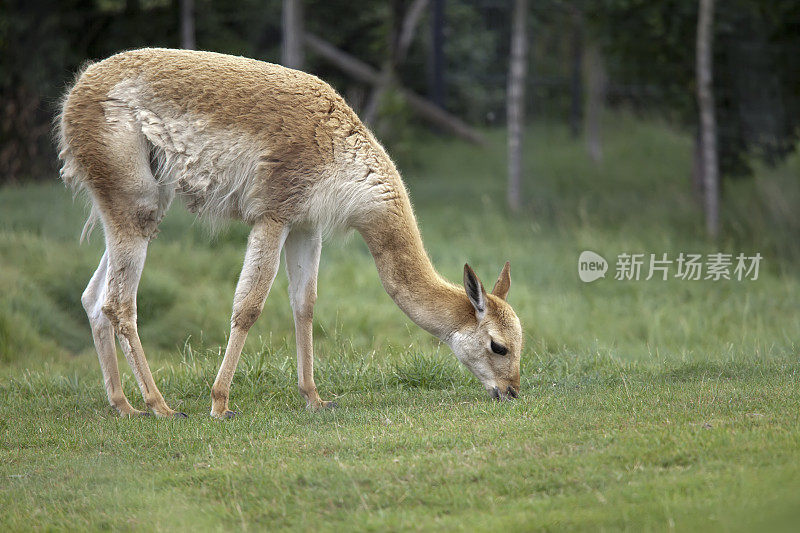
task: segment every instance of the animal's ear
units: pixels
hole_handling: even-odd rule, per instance
[[[468,264],[464,264],[464,285],[466,294],[476,311],[477,318],[481,319],[485,313],[486,307],[486,292],[480,280]]]
[[[506,299],[510,288],[510,262],[507,261],[504,266],[492,290],[492,294],[504,300]]]

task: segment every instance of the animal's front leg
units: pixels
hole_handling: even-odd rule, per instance
[[[321,237],[317,232],[297,228],[292,230],[287,238],[285,248],[286,268],[289,281],[289,292],[295,324],[297,353],[298,387],[300,392],[306,400],[309,408],[314,410],[326,407],[336,407],[334,402],[321,400],[315,384],[313,372],[313,310],[316,299],[317,277],[321,246]]]
[[[284,224],[271,220],[265,220],[254,225],[249,237],[244,264],[235,293],[231,323],[231,332],[223,361],[212,389],[212,406],[211,415],[216,418],[231,418],[236,414],[228,408],[229,394],[232,381],[249,329],[260,315],[279,267],[281,250],[287,234],[287,230]]]

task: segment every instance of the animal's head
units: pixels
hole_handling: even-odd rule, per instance
[[[450,346],[456,356],[481,382],[492,397],[498,399],[508,399],[517,398],[520,385],[520,357],[523,340],[520,321],[506,300],[510,287],[510,266],[507,261],[491,293],[487,293],[474,271],[466,263],[464,267],[464,289],[472,308],[466,321],[452,336],[449,341]]]

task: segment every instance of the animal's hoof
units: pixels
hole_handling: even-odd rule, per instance
[[[180,412],[176,412],[172,415],[174,419],[175,418],[180,419],[184,419],[188,418],[188,415],[186,413]]]
[[[223,420],[230,419],[237,417],[239,414],[238,412],[226,409],[224,412],[219,413],[212,411],[210,416],[215,419]]]
[[[337,408],[338,404],[334,401],[321,401],[318,403],[308,403],[306,407],[309,410],[315,412],[324,410]]]
[[[121,410],[117,408],[117,411],[120,417],[125,418],[133,418],[150,417],[154,415],[149,411],[142,411],[134,409],[126,410]]]

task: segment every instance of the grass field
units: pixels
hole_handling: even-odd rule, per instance
[[[690,194],[691,138],[665,125],[609,115],[604,163],[595,167],[561,126],[540,125],[527,136],[526,213],[516,218],[503,211],[504,146],[498,134],[486,151],[432,137],[407,145],[399,157],[431,257],[443,275],[457,281],[467,260],[490,286],[507,258],[512,264],[511,302],[525,327],[521,400],[495,404],[445,347],[410,323],[385,294],[361,237],[335,237],[323,249],[315,323],[318,386],[324,399],[337,399],[339,409],[310,414],[296,390],[293,331],[284,273],[279,275],[261,318],[251,332],[232,390],[232,407],[243,415],[226,423],[209,419],[209,393],[224,345],[233,290],[243,256],[247,229],[234,223],[211,240],[205,227],[176,204],[151,247],[139,294],[140,333],[160,387],[170,405],[191,415],[188,420],[118,419],[108,406],[80,295],[102,252],[100,231],[83,247],[76,242],[85,212],[58,183],[0,189],[0,526],[4,529],[259,529],[346,530],[712,529],[716,530],[789,529],[800,520],[800,254],[797,243],[800,157],[794,156],[778,169],[759,168],[756,178],[725,185],[725,236],[716,244],[702,238],[702,218]],[[607,279],[584,285],[577,277],[577,257],[586,248],[614,260],[619,253],[761,253],[764,257],[757,281],[614,281],[612,266]],[[123,358],[125,389],[134,406],[144,406]]]

